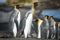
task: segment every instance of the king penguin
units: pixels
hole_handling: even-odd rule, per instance
[[[46,29],[46,35],[45,33],[47,40],[49,37],[49,16],[47,15],[45,15],[44,19],[46,23],[45,25]]]
[[[51,33],[51,38],[54,39],[56,38],[57,27],[59,27],[55,25],[58,23],[54,20],[53,16],[50,16],[50,21]]]
[[[35,11],[34,6],[34,4],[32,4],[32,9],[31,10],[27,12],[25,16],[26,20],[24,31],[24,35],[26,39],[30,34],[31,32],[31,28],[33,17]]]
[[[44,21],[39,18],[32,20],[36,22],[37,22],[38,26],[38,38],[41,38],[41,26],[43,22]]]
[[[20,11],[16,8],[16,4],[15,6],[14,4],[13,9],[14,7],[14,11],[15,15],[14,13],[15,19],[13,19],[14,23],[14,25],[13,32],[15,38],[17,36],[17,34],[19,27],[21,18],[21,14]]]

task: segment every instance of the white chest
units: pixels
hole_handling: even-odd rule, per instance
[[[31,29],[32,20],[33,18],[32,14],[29,14],[29,15],[26,20],[26,23],[24,31],[28,33],[30,33]]]

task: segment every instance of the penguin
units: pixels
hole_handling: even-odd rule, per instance
[[[1,16],[2,19],[0,20],[3,20],[4,21],[0,22],[0,27],[1,25],[0,29],[1,33],[0,31],[0,35],[3,31],[3,35],[0,37],[16,37],[17,35],[17,29],[20,24],[20,11],[16,8],[15,4],[12,9],[12,6],[11,6],[4,4],[0,6],[2,6],[3,8],[1,8],[4,10],[2,11],[1,10],[0,8],[0,12],[2,12],[2,18]],[[7,10],[6,11],[3,9],[4,8],[6,8],[7,9],[7,6],[9,10]],[[5,22],[3,19],[7,20]],[[17,20],[17,24],[16,23]],[[18,24],[18,26],[16,25]],[[3,6],[6,6],[4,7]],[[11,8],[10,8],[10,7],[11,7]]]
[[[33,3],[32,5],[32,9],[26,13],[25,17],[26,21],[24,31],[24,37],[26,38],[30,35],[31,31],[31,26],[33,18],[34,12],[35,12],[34,5]]]
[[[50,16],[46,15],[45,14],[44,19],[46,23],[45,25],[46,29],[46,35],[45,33],[47,40],[49,37],[49,17]]]
[[[41,26],[43,22],[44,21],[39,18],[36,19],[32,20],[36,22],[37,22],[38,26],[38,37],[36,38],[41,38]]]
[[[54,19],[53,16],[50,16],[50,22],[51,34],[51,39],[55,39],[56,37],[57,27],[59,27],[55,25],[57,25],[57,23]]]
[[[21,16],[21,12],[19,11],[19,7],[18,9],[15,5],[14,7],[15,13],[18,14],[17,17],[18,18],[14,20],[18,23],[16,23],[18,28],[19,28],[20,24]]]
[[[13,32],[13,36],[16,37],[17,35],[17,33],[19,29],[21,17],[21,13],[20,12],[17,8],[15,4],[13,7],[14,9],[14,13],[16,13],[12,15],[16,17],[12,19],[14,23],[14,24],[13,27],[14,25]]]

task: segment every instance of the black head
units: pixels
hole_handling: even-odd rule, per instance
[[[45,15],[44,18],[49,19],[49,16],[47,15]]]

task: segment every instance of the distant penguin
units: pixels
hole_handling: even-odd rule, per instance
[[[55,25],[58,24],[56,22],[53,17],[54,16],[50,16],[50,22],[51,34],[51,38],[54,39],[56,38],[56,33],[57,29],[56,31],[57,28],[55,27],[59,27]]]
[[[32,5],[32,9],[31,10],[27,12],[25,16],[26,20],[24,31],[24,35],[26,39],[30,34],[31,32],[31,26],[33,18],[34,12],[35,12],[34,5],[33,3]]]
[[[41,26],[43,22],[44,21],[39,18],[38,18],[33,21],[37,22],[38,26],[38,38],[41,38]]]
[[[46,35],[45,33],[47,40],[49,37],[49,16],[47,14],[44,18],[44,19],[46,23],[45,26],[46,24],[45,28],[46,26]]]

